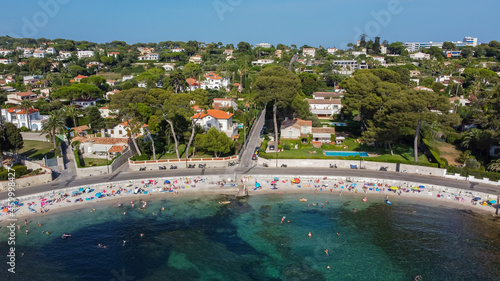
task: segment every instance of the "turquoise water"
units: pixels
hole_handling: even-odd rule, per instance
[[[138,210],[137,197],[134,210],[127,203],[122,207],[100,207],[94,212],[89,212],[90,208],[32,219],[29,226],[30,234],[24,235],[25,227],[18,233],[16,251],[25,253],[23,257],[18,257],[16,275],[7,273],[6,264],[2,262],[0,280],[407,280],[413,280],[419,274],[426,280],[497,280],[500,273],[500,225],[493,218],[466,211],[391,198],[392,206],[385,204],[382,197],[368,197],[368,203],[361,203],[362,197],[345,194],[340,198],[337,193],[321,192],[317,194],[253,196],[247,199],[237,200],[222,196],[195,198],[182,197],[149,203],[145,211]],[[0,249],[2,253],[8,253],[5,226],[0,229]],[[62,240],[60,235],[65,232],[73,234],[70,239]],[[228,205],[218,204],[224,200],[232,200]],[[107,249],[96,247],[99,243],[106,245]],[[301,197],[307,198],[308,202],[298,202]],[[286,216],[285,223],[280,223],[282,216]],[[50,235],[44,234],[46,230],[52,231]],[[314,206],[314,202],[326,204]]]
[[[367,157],[369,156],[367,152],[358,152],[340,151],[325,151],[325,156],[336,156],[341,157],[356,156]]]

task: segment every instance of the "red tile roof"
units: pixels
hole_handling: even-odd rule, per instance
[[[225,111],[213,109],[209,109],[206,113],[204,112],[200,112],[191,117],[194,119],[200,118],[201,119],[205,118],[206,116],[210,116],[215,118],[218,119],[230,119],[233,115],[234,114]]]
[[[88,78],[88,76],[80,75],[77,76],[73,79],[81,79]]]
[[[120,152],[120,153],[124,151],[126,147],[127,146],[117,146],[115,145],[111,147],[108,151],[110,153],[116,153]]]
[[[308,120],[304,120],[297,118],[295,119],[290,119],[282,122],[281,126],[284,128],[290,127],[294,127],[299,129],[303,126],[312,126],[312,121]]]
[[[208,73],[203,76],[206,78],[219,80],[223,78],[219,76],[215,73],[211,72],[212,73]]]
[[[17,96],[24,97],[34,95],[36,95],[36,93],[32,92],[21,92],[16,94],[19,95]]]
[[[193,78],[189,78],[185,80],[187,81],[186,82],[191,86],[199,86],[199,82],[195,81],[197,80]]]
[[[71,128],[73,130],[78,133],[80,133],[84,131],[85,130],[91,129],[86,125],[82,125],[84,126],[80,126]]]

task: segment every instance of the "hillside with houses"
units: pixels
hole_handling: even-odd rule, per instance
[[[388,42],[362,35],[358,42],[348,44],[347,48],[303,46],[263,43],[252,45],[246,42],[234,44],[171,41],[129,44],[122,41],[99,43],[61,39],[18,39],[6,36],[0,38],[0,99],[2,103],[2,130],[6,131],[5,123],[11,123],[9,133],[34,132],[45,134],[53,147],[51,157],[56,157],[59,152],[55,153],[61,141],[71,143],[81,166],[107,165],[122,154],[131,150],[136,160],[181,159],[238,155],[259,112],[268,107],[259,157],[274,158],[277,152],[280,158],[333,158],[325,153],[331,151],[358,151],[370,153],[366,161],[382,161],[448,167],[449,171],[495,177],[500,168],[498,127],[500,123],[499,103],[500,43],[496,41],[480,44],[476,38],[466,37],[462,40],[439,43],[413,42]],[[4,140],[1,151],[30,154]],[[347,154],[336,158],[360,157]]]

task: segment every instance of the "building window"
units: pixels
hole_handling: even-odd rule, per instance
[[[114,134],[114,130],[110,130],[110,133],[113,134]]]
[[[119,134],[122,135],[122,130],[119,130]]]

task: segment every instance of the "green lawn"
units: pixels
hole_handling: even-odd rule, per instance
[[[393,147],[393,155],[390,154],[390,150],[382,147],[373,147],[359,144],[356,140],[348,138],[342,145],[323,145],[322,148],[315,148],[311,145],[299,145],[299,149],[284,150],[278,154],[278,159],[354,159],[360,159],[360,157],[342,157],[324,156],[322,151],[362,151],[375,156],[369,157],[363,157],[364,160],[369,161],[385,162],[411,164],[428,165],[434,165],[434,163],[430,163],[425,155],[419,152],[418,162],[414,163],[413,149],[409,146],[400,144]],[[276,153],[265,153],[262,152],[258,155],[263,158],[276,159]],[[348,147],[344,149],[345,145]]]
[[[83,158],[85,163],[85,167],[98,166],[105,166],[111,163],[111,160],[96,158]]]
[[[49,142],[42,141],[24,140],[24,144],[23,148],[19,151],[19,154],[33,159],[40,160],[47,156],[48,159],[56,157],[55,156],[55,154],[53,150],[53,143]]]

